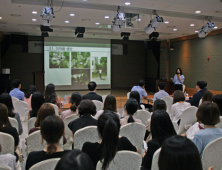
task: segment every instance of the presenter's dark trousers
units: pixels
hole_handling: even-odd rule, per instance
[[[175,91],[178,90],[184,91],[183,90],[183,85],[177,84],[175,84],[174,87],[175,87]]]

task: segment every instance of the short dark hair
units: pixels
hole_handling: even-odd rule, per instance
[[[212,102],[213,100],[213,93],[209,91],[206,91],[203,96],[202,98],[202,102],[207,101],[208,101]]]
[[[133,91],[131,92],[130,93],[130,98],[133,98],[137,100],[138,104],[138,109],[142,109],[140,105],[140,95],[137,91]]]
[[[179,69],[180,71],[180,75],[184,75],[182,73],[182,69],[180,68],[178,68],[176,70],[176,74],[178,74],[177,71]]]
[[[174,93],[173,99],[173,103],[176,103],[181,101],[185,101],[185,97],[183,92],[180,90],[176,90]]]
[[[85,114],[89,114],[93,116],[96,114],[96,107],[94,103],[90,100],[88,99],[83,100],[81,101],[79,106],[78,108],[78,112],[80,116],[84,115]]]
[[[91,159],[90,158],[86,153],[79,151],[81,150],[75,149],[73,150],[72,150],[66,154],[60,159],[55,168],[55,170],[68,170],[72,169],[85,170],[93,170],[95,169]]]
[[[198,107],[197,114],[196,112],[197,121],[198,121],[206,125],[213,125],[213,126],[220,122],[220,112],[218,107],[215,103],[209,102],[204,102]]]
[[[76,112],[77,109],[82,99],[82,97],[80,93],[78,92],[74,92],[71,97],[70,102],[73,104],[70,106],[70,110],[74,112]]]
[[[97,85],[94,81],[90,81],[92,82],[89,82],[88,87],[89,91],[94,91],[96,89]]]
[[[138,109],[138,103],[136,99],[130,98],[129,98],[126,103],[125,105],[127,112],[130,116],[128,119],[128,123],[135,122],[132,116],[134,115],[134,114]]]
[[[160,152],[158,163],[159,170],[202,170],[202,166],[200,156],[197,148],[194,143],[190,140],[188,138],[177,135],[175,135],[165,140],[162,146],[162,148]]]
[[[160,90],[164,90],[165,86],[165,83],[164,82],[160,82],[158,86],[160,89]]]
[[[105,98],[104,106],[103,110],[107,110],[117,112],[116,105],[116,99],[114,95],[111,94],[109,95]]]
[[[200,87],[201,90],[202,88],[202,91],[205,87],[205,82],[203,81],[199,81],[195,84]]]
[[[12,86],[15,88],[18,88],[21,83],[22,82],[18,79],[14,79],[12,82]]]
[[[139,80],[139,86],[142,87],[145,85],[145,81],[143,80]]]
[[[221,117],[222,115],[222,94],[218,94],[213,97],[213,102],[216,103],[219,108]]]
[[[167,108],[165,101],[160,99],[158,99],[154,101],[153,108],[153,112],[157,110],[165,110],[166,112],[166,106]]]

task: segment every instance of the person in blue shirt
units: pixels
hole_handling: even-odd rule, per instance
[[[183,90],[183,83],[185,78],[183,74],[182,73],[182,69],[181,68],[177,68],[176,70],[176,74],[175,74],[174,78],[171,78],[172,82],[174,83],[175,91],[178,90],[184,91]]]
[[[164,90],[165,86],[165,83],[164,82],[160,82],[158,86],[158,90],[160,90],[158,92],[154,94],[154,97],[153,102],[155,102],[155,100],[164,98],[165,97],[169,96],[169,94]]]
[[[139,80],[139,85],[137,86],[133,86],[132,90],[131,88],[131,93],[133,91],[137,91],[140,95],[140,103],[142,103],[142,99],[143,97],[147,97],[148,94],[147,93],[145,89],[145,81],[143,80]]]
[[[218,107],[215,103],[209,102],[203,102],[199,107],[197,113],[196,112],[197,121],[202,123],[204,125],[204,129],[199,131],[194,137],[193,141],[196,146],[197,147],[201,157],[202,157],[204,150],[207,144],[216,139],[222,137],[222,130],[221,128],[217,128],[215,125],[220,122],[220,112]]]
[[[24,101],[24,92],[23,92],[19,89],[21,89],[21,84],[20,80],[16,79],[14,81],[13,79],[12,85],[14,88],[14,89],[10,91],[9,95],[12,97],[14,97],[20,100]]]

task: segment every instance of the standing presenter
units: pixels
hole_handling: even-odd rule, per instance
[[[172,82],[174,83],[175,91],[178,90],[184,91],[183,90],[183,83],[185,78],[183,74],[182,75],[182,71],[181,68],[177,68],[176,71],[176,73],[174,77],[175,78],[171,78]]]

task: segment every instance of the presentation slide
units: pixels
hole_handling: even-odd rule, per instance
[[[44,59],[45,81],[45,86],[50,83],[54,84],[57,90],[79,90],[88,89],[88,83],[91,81],[95,81],[97,84],[97,89],[111,89],[111,49],[110,40],[91,39],[79,38],[66,38],[48,37],[44,39]]]

